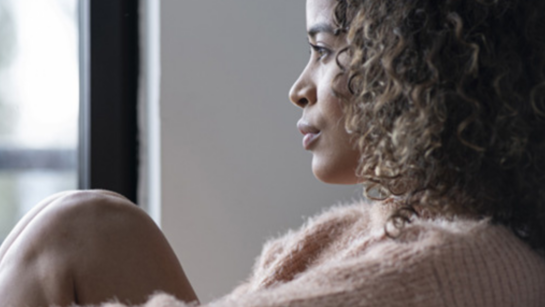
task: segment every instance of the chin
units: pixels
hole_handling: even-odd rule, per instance
[[[358,179],[355,172],[355,168],[351,167],[348,167],[342,163],[339,164],[335,163],[322,163],[317,159],[313,159],[312,168],[313,173],[316,178],[321,181],[325,183],[331,184],[346,185],[353,185],[359,183]]]

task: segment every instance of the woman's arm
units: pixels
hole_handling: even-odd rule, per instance
[[[82,305],[97,304],[114,298],[127,304],[137,304],[145,302],[148,296],[158,291],[170,293],[182,300],[188,302],[198,300],[175,255],[164,236],[148,215],[125,198],[115,193],[104,191],[80,191],[58,194],[43,202],[17,225],[0,249],[0,295],[5,306],[45,306],[53,304],[65,306],[75,303]]]

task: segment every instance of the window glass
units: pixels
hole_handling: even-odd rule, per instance
[[[60,191],[77,188],[78,101],[79,95],[77,0],[0,0],[0,83],[0,243],[19,219],[40,200],[49,195]]]

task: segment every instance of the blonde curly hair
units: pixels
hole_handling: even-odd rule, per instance
[[[361,158],[357,172],[366,184],[366,191],[378,188],[385,197],[396,195],[402,205],[391,217],[390,221],[399,230],[416,215],[426,212],[449,217],[465,213],[478,217],[491,217],[493,222],[505,225],[539,252],[544,250],[545,240],[545,0],[336,0],[335,19],[339,33],[346,33],[350,45],[336,56],[348,54],[349,64],[337,63],[343,71],[333,83],[335,89],[343,79],[351,95],[344,96],[347,130],[352,133],[361,152]]]

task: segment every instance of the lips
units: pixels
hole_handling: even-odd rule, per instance
[[[319,129],[318,129],[304,120],[302,119],[298,121],[297,126],[300,132],[304,135],[303,140],[303,146],[307,151],[315,141],[320,135],[321,133]]]

